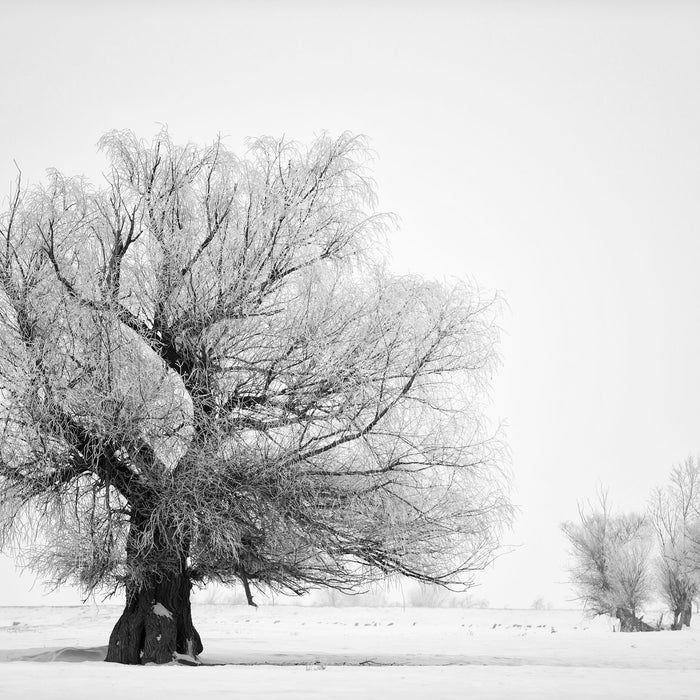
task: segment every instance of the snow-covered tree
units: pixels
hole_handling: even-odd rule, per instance
[[[650,534],[648,524],[644,516],[636,514],[613,515],[606,492],[600,492],[597,505],[579,506],[579,522],[566,522],[562,524],[562,530],[570,545],[573,562],[570,572],[572,584],[586,608],[595,614],[606,614],[619,618],[622,631],[640,630],[645,627],[638,615],[640,607],[649,599],[652,589],[649,567]]]
[[[125,663],[168,662],[176,652],[196,656],[203,647],[192,622],[189,599],[192,584],[241,582],[251,603],[251,586],[301,593],[316,585],[348,590],[392,573],[446,585],[470,585],[470,573],[490,562],[511,507],[505,494],[499,444],[483,425],[485,393],[496,359],[498,302],[461,283],[450,287],[385,271],[378,252],[387,218],[374,214],[374,188],[365,171],[366,150],[360,137],[319,138],[308,149],[269,137],[252,142],[246,157],[238,158],[218,140],[206,148],[175,145],[165,131],[147,144],[129,132],[110,132],[100,142],[110,161],[102,188],[51,171],[46,186],[16,189],[0,222],[0,406],[4,434],[0,449],[0,490],[3,542],[56,584],[76,582],[86,591],[126,589],[126,606],[110,637],[108,660]]]
[[[677,630],[690,625],[693,602],[700,588],[700,544],[697,539],[700,532],[700,463],[697,458],[690,457],[672,470],[669,482],[665,487],[656,489],[649,504],[650,518],[656,532],[659,548],[657,564],[661,591],[674,616],[673,629]]]

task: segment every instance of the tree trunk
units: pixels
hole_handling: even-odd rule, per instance
[[[674,611],[674,621],[672,625],[672,630],[681,630],[685,626],[689,627],[692,616],[692,599],[690,600],[683,596],[676,604]]]
[[[647,631],[655,631],[654,627],[646,623],[640,618],[636,617],[633,611],[626,608],[617,608],[616,612],[616,616],[620,621],[620,632]]]
[[[689,627],[691,622],[692,616],[692,600],[687,602],[682,614],[681,625]]]
[[[191,582],[186,562],[186,553],[173,548],[173,538],[168,536],[161,528],[151,533],[150,538],[159,564],[153,567],[145,582],[138,585],[131,583],[126,586],[126,605],[110,636],[106,661],[126,664],[167,663],[174,659],[176,653],[191,657],[193,664],[203,649],[200,637],[193,625],[190,605]],[[138,555],[142,547],[141,540],[148,527],[148,518],[143,515],[144,510],[137,510],[131,514],[130,527],[126,548],[127,563],[133,568],[144,567]]]
[[[127,591],[127,600],[125,608],[110,636],[106,661],[126,664],[167,663],[174,659],[176,653],[190,657],[194,663],[203,649],[201,639],[192,622],[190,598],[191,585],[186,570],[179,573],[165,575],[153,585],[137,589],[133,587]]]
[[[673,622],[671,628],[674,631],[680,630],[682,625],[681,619],[682,609],[680,608],[676,608],[673,610],[674,616]]]

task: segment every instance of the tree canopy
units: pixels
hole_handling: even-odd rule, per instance
[[[251,141],[245,157],[236,157],[219,139],[206,148],[175,145],[166,130],[147,143],[128,131],[112,131],[99,141],[109,163],[102,187],[50,170],[45,185],[24,188],[19,180],[0,223],[0,410],[3,429],[0,464],[3,545],[13,546],[54,583],[74,582],[87,591],[126,585],[128,597],[176,573],[196,582],[249,583],[298,592],[320,584],[346,590],[392,572],[441,584],[469,585],[468,573],[490,562],[509,514],[501,446],[484,421],[486,390],[496,363],[498,301],[463,283],[448,285],[389,273],[383,261],[383,237],[390,218],[375,213],[375,191],[366,169],[368,153],[364,139],[347,134],[319,137],[309,148],[269,137]]]
[[[571,579],[580,599],[589,611],[595,614],[607,614],[619,618],[622,631],[628,631],[645,628],[645,623],[638,617],[639,609],[651,598],[652,582],[648,569],[651,531],[646,516],[635,513],[613,515],[606,491],[600,491],[597,505],[579,506],[579,523],[568,521],[562,524],[562,530],[570,545],[574,562],[570,571]]]

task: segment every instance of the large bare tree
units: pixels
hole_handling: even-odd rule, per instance
[[[497,302],[460,283],[452,286],[386,273],[379,253],[386,218],[374,214],[374,189],[365,171],[367,152],[362,139],[347,135],[319,138],[308,149],[270,137],[254,141],[242,159],[216,141],[209,147],[177,146],[164,131],[148,144],[129,132],[109,132],[100,143],[110,162],[102,188],[51,171],[45,186],[15,189],[0,225],[0,405],[4,437],[0,449],[0,489],[3,542],[56,584],[77,583],[86,591],[126,589],[126,606],[111,635],[107,660],[125,663],[168,662],[178,653],[196,657],[203,648],[190,616],[190,586],[211,581],[243,584],[250,602],[255,585],[300,593],[316,585],[351,589],[392,573],[447,585],[470,585],[470,573],[489,563],[511,510],[505,492],[499,441],[484,426],[485,391],[495,363]]]

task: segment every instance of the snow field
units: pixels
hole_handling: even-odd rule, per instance
[[[610,619],[589,620],[579,611],[542,611],[392,608],[324,608],[269,606],[256,609],[240,606],[195,605],[192,615],[204,641],[203,667],[168,666],[130,667],[102,663],[109,633],[120,612],[119,606],[85,606],[77,608],[0,608],[0,698],[51,698],[55,700],[98,697],[102,700],[129,697],[278,698],[399,698],[403,700],[453,698],[567,698],[700,698],[700,634],[694,631],[628,634],[614,633]]]

